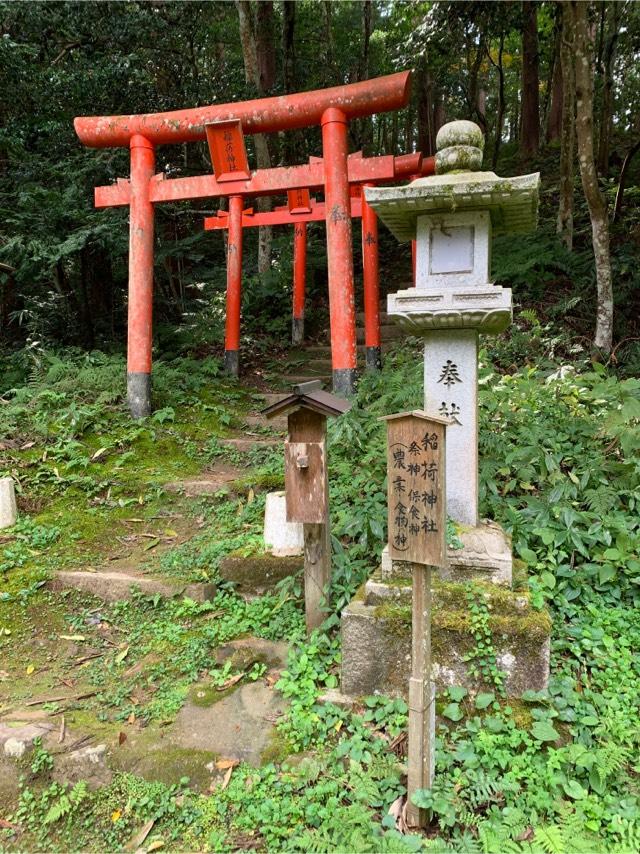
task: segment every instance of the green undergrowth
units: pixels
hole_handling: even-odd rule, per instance
[[[386,496],[383,415],[421,407],[422,366],[418,341],[397,348],[387,357],[383,374],[363,378],[351,412],[329,427],[333,562],[332,604],[323,628],[305,641],[299,579],[287,579],[267,595],[246,602],[222,582],[217,599],[204,605],[180,600],[143,599],[98,609],[69,608],[69,631],[96,639],[110,627],[103,660],[88,663],[83,677],[100,693],[80,705],[110,723],[134,719],[156,725],[173,718],[195,684],[224,691],[228,678],[263,678],[252,666],[245,671],[215,663],[215,650],[243,634],[288,641],[292,649],[277,687],[290,703],[261,769],[240,765],[209,794],[196,794],[183,782],[172,787],[121,774],[96,792],[57,789],[46,776],[24,788],[14,817],[24,835],[1,829],[0,844],[8,848],[116,850],[130,843],[146,822],[155,821],[148,840],[171,850],[370,851],[550,852],[631,851],[640,847],[640,683],[639,536],[640,382],[585,359],[566,336],[540,324],[530,312],[515,329],[480,352],[481,512],[498,520],[512,536],[521,584],[527,585],[534,619],[552,621],[549,689],[514,701],[506,696],[488,628],[492,619],[475,584],[460,593],[472,639],[464,661],[482,685],[476,693],[454,684],[438,696],[437,762],[435,787],[416,796],[433,817],[427,835],[399,834],[388,807],[406,789],[401,765],[407,709],[403,700],[365,697],[352,711],[318,700],[323,692],[339,687],[339,612],[377,565],[385,534]],[[263,505],[258,483],[282,476],[280,452],[257,452],[250,457],[231,454],[212,436],[197,452],[251,466],[240,489],[193,506],[204,524],[194,540],[165,550],[158,562],[166,574],[220,580],[217,569],[224,554],[258,552]],[[39,573],[65,535],[62,525],[34,514],[34,528],[19,529],[24,549],[38,551]],[[19,553],[3,574],[26,582],[39,577],[29,553],[21,563]],[[164,430],[180,422],[182,408],[169,397],[162,404],[174,410],[174,419],[152,429]],[[243,403],[231,398],[226,404],[230,424]],[[22,593],[15,584],[10,596],[35,601],[42,593]]]

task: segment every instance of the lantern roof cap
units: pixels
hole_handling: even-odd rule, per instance
[[[408,185],[387,187],[365,187],[366,201],[400,242],[416,239],[418,217],[424,215],[440,215],[465,211],[489,211],[494,235],[530,231],[536,226],[540,177],[539,173],[502,179],[492,172],[451,172],[417,179]]]
[[[441,215],[464,211],[489,211],[494,234],[530,231],[536,226],[540,173],[503,179],[493,172],[481,171],[484,145],[484,137],[479,126],[470,120],[448,122],[439,129],[436,139],[435,175],[419,178],[408,185],[397,187],[372,187],[364,189],[366,200],[400,242],[415,239],[417,231],[417,217],[423,215]]]

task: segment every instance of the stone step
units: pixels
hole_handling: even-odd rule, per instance
[[[388,315],[386,309],[386,303],[385,305],[385,309],[380,311],[379,316],[379,320],[380,324],[387,324],[389,321]],[[363,325],[365,321],[365,315],[364,311],[359,311],[356,315],[356,320],[359,325]]]
[[[262,408],[273,404],[287,396],[281,392],[268,392],[268,393],[260,394],[264,401],[263,405],[258,404],[257,408]]]
[[[216,587],[213,583],[185,582],[171,578],[146,575],[133,568],[127,571],[99,570],[94,572],[84,571],[56,571],[49,582],[49,588],[57,591],[72,589],[90,593],[108,602],[132,600],[132,589],[137,589],[147,596],[159,595],[169,598],[176,596],[183,596],[201,602],[212,600],[216,593]]]
[[[383,343],[392,341],[402,337],[406,334],[400,328],[400,327],[394,324],[386,324],[380,326],[380,332],[381,340]],[[365,332],[363,327],[358,327],[356,330],[357,343],[364,343],[365,337]]]
[[[307,363],[307,367],[311,370],[315,372],[326,374],[332,370],[332,361],[330,357],[328,358],[313,358]]]
[[[331,359],[331,350],[330,346],[314,345],[309,347],[308,347],[306,352],[315,359],[326,359],[329,364]],[[362,343],[357,345],[357,351],[359,356],[364,357],[367,348],[365,344]],[[382,342],[381,349],[383,354],[389,351],[391,344],[390,342]]]
[[[241,595],[250,597],[261,595],[272,589],[285,578],[293,576],[303,572],[304,566],[304,560],[302,556],[276,556],[266,553],[246,557],[228,556],[221,559],[219,569],[221,578],[228,582],[233,584],[236,592]]]
[[[288,388],[297,384],[314,380],[321,380],[325,389],[330,388],[332,383],[332,379],[331,375],[327,374],[313,373],[315,374],[298,374],[284,375],[279,378],[282,384]]]
[[[284,415],[269,419],[265,416],[261,414],[257,414],[253,415],[249,415],[244,418],[244,423],[249,427],[262,427],[274,432],[281,432],[287,429],[287,416]]]
[[[236,450],[240,452],[247,452],[262,448],[274,447],[281,444],[281,438],[262,438],[256,437],[244,436],[242,437],[232,437],[218,440],[221,446]]]

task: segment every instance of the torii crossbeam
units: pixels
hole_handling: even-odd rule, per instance
[[[263,99],[156,114],[77,118],[73,124],[82,143],[94,147],[129,146],[131,154],[130,179],[108,187],[96,188],[96,207],[129,205],[130,225],[127,388],[129,406],[133,417],[143,417],[151,412],[151,368],[154,205],[161,202],[229,196],[241,197],[282,193],[294,188],[323,187],[326,206],[329,296],[334,390],[346,396],[355,389],[356,369],[355,315],[349,184],[394,179],[394,157],[348,160],[347,130],[349,120],[404,107],[409,99],[410,72],[401,73],[329,89]],[[317,125],[322,127],[323,162],[239,174],[230,168],[227,175],[209,175],[165,180],[163,174],[155,175],[155,146],[205,140],[208,125],[222,122],[238,124],[244,134],[276,132]],[[387,176],[378,175],[385,160]]]

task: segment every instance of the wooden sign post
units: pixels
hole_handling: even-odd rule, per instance
[[[432,787],[435,763],[435,688],[431,676],[431,590],[432,568],[445,565],[446,554],[445,436],[448,419],[431,416],[420,410],[384,417],[387,425],[388,531],[389,554],[391,558],[412,563],[412,670],[409,688],[408,774],[407,823],[414,827],[425,827],[428,820],[428,812],[413,805],[411,798],[417,790]]]
[[[292,394],[264,409],[263,413],[269,418],[288,413],[288,439],[285,443],[285,481],[287,522],[303,522],[304,542],[305,616],[308,634],[321,625],[325,616],[321,608],[322,597],[327,594],[331,576],[331,557],[326,449],[326,416],[337,416],[349,410],[352,404],[323,390],[321,381],[312,381],[295,386]]]

